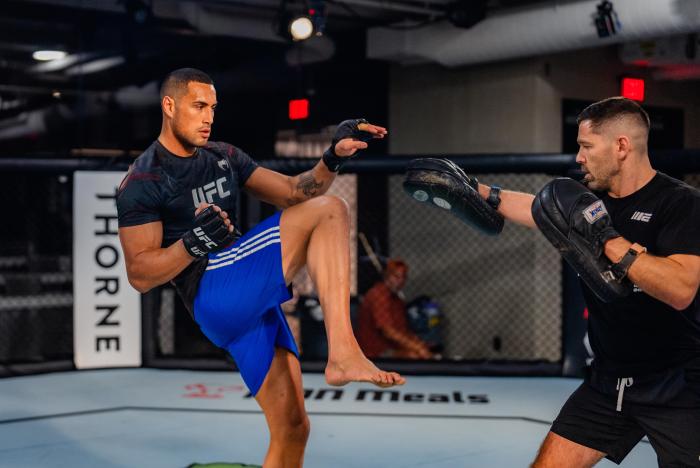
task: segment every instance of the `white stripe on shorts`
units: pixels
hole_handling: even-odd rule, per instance
[[[281,242],[278,234],[276,237],[270,235],[270,240],[261,245],[258,245],[254,248],[247,250],[244,252],[238,252],[230,257],[225,258],[231,258],[230,260],[212,265],[207,266],[206,270],[212,270],[227,266],[232,264],[272,244],[277,244]],[[217,260],[210,260],[210,264],[212,262]],[[219,260],[225,260],[223,259],[216,259]]]
[[[209,264],[216,264],[223,261],[233,258],[258,245],[270,239],[275,238],[279,238],[280,236],[279,232],[273,232],[261,238],[257,238],[254,242],[250,243],[246,240],[245,245],[242,244],[236,247],[217,255],[220,258],[210,259]],[[250,238],[249,241],[253,241]]]
[[[216,257],[221,257],[229,254],[238,250],[255,241],[261,237],[273,232],[279,232],[279,226],[274,226],[259,233],[243,242],[237,246],[230,249],[226,250],[216,254]]]
[[[235,251],[230,251],[226,256],[219,258],[210,260],[208,265],[215,265],[230,259],[234,259],[254,249],[257,251],[257,247],[263,243],[276,238],[279,242],[280,238],[279,233],[273,233],[260,239],[256,240],[256,242],[248,245]]]

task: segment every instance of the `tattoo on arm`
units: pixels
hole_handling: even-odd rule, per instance
[[[297,190],[301,190],[307,199],[313,197],[317,194],[319,189],[323,187],[323,182],[316,181],[311,170],[299,176],[299,182],[297,185]]]

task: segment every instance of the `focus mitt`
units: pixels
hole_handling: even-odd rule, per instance
[[[621,236],[614,228],[610,217],[602,201],[596,195],[581,184],[569,178],[557,178],[545,185],[535,197],[531,210],[536,224],[547,239],[558,249],[562,256],[601,301],[610,302],[629,295],[633,288],[632,284],[628,279],[618,277],[612,270],[612,263],[604,254],[605,241]]]
[[[504,224],[504,217],[499,213],[482,198],[478,191],[478,182],[476,178],[468,176],[463,170],[451,161],[445,159],[427,158],[413,159],[408,165],[403,185],[404,191],[417,201],[431,204],[449,211],[465,223],[488,235],[497,235],[502,231]]]

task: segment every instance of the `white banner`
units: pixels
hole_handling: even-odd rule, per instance
[[[119,172],[99,172],[77,171],[74,178],[73,236],[74,286],[74,360],[77,368],[141,366],[141,315],[140,294],[128,284],[123,254],[118,237],[118,225],[115,193],[125,173]]]

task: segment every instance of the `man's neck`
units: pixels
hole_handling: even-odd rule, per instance
[[[629,169],[623,169],[620,174],[616,182],[608,193],[612,198],[620,198],[628,196],[636,192],[649,183],[657,173],[651,166],[648,157],[642,159],[642,162],[636,164]]]
[[[194,147],[187,147],[182,144],[172,133],[172,132],[165,129],[162,129],[158,139],[161,145],[171,153],[177,156],[182,157],[191,157],[197,149]]]

